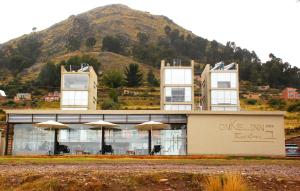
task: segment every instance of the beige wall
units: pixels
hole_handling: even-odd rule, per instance
[[[192,114],[188,115],[187,140],[187,149],[189,155],[197,154],[220,155],[266,155],[283,156],[285,155],[284,140],[284,119],[283,115],[241,115],[235,114],[225,115],[216,114],[218,115],[195,115]]]

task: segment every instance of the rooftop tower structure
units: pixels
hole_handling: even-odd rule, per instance
[[[201,77],[202,81],[201,88],[201,93],[202,97],[201,102],[202,108],[203,110],[222,111],[239,111],[240,109],[239,95],[238,64],[234,63],[229,64],[225,66],[224,62],[219,62],[213,67],[207,64],[202,73]]]
[[[97,76],[93,68],[87,64],[81,64],[81,67],[78,68],[70,66],[68,69],[61,65],[61,99],[60,104],[61,110],[96,110],[97,102]]]
[[[194,106],[194,66],[194,61],[192,60],[190,64],[182,65],[180,60],[174,60],[172,64],[166,63],[163,59],[161,62],[161,89],[161,110],[193,110]]]

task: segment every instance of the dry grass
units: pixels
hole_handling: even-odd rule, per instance
[[[212,175],[207,177],[205,182],[204,185],[204,190],[207,191],[245,191],[249,190],[249,189],[246,183],[243,178],[240,174],[225,174],[223,175]]]

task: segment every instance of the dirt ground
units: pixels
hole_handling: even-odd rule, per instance
[[[272,164],[254,163],[244,164],[220,163],[205,165],[207,164],[171,163],[164,161],[160,162],[145,160],[140,160],[136,162],[132,161],[129,163],[117,162],[111,163],[103,162],[92,163],[44,164],[34,164],[26,163],[22,164],[6,163],[0,163],[0,190],[202,190],[203,182],[208,175],[220,175],[226,173],[237,173],[241,174],[252,190],[257,190],[300,191],[300,165],[286,164],[276,163]]]

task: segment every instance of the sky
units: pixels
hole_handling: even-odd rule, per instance
[[[100,6],[117,3],[126,5],[132,8],[158,15],[165,15],[181,26],[197,35],[210,40],[216,40],[224,44],[228,41],[233,41],[240,47],[255,51],[262,61],[268,60],[269,52],[294,66],[300,67],[300,0],[183,0],[82,0],[7,0],[0,2],[0,23],[1,27],[0,36],[0,44],[27,33],[30,33],[33,27],[37,27],[37,31],[45,29],[56,23],[68,18],[69,16],[78,14]]]

